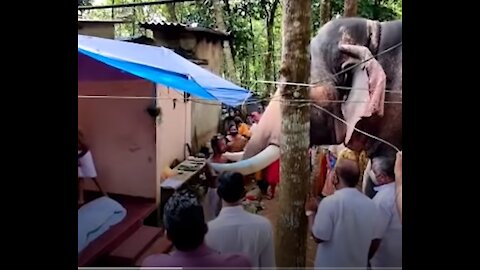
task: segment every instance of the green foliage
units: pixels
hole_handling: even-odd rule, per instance
[[[266,85],[254,81],[265,79],[265,64],[267,49],[267,33],[266,26],[269,12],[274,0],[223,0],[224,6],[225,22],[228,30],[233,36],[231,46],[238,77],[242,86],[249,88],[261,96],[266,96]],[[143,7],[115,9],[112,14],[112,9],[85,11],[84,16],[88,18],[105,19],[117,18],[131,20],[132,23],[124,24],[117,27],[117,36],[127,37],[145,33],[138,26],[137,22],[141,22],[154,19],[159,20],[164,19],[167,14],[166,5],[156,5]],[[191,2],[176,3],[177,18],[179,22],[188,24],[196,23],[200,26],[215,28],[215,19],[211,0],[199,0]],[[383,21],[402,18],[402,0],[359,0],[358,15],[362,17]],[[277,79],[281,57],[281,40],[282,1],[280,1],[274,15],[273,38],[274,49],[273,60],[273,73]],[[316,33],[320,26],[320,5],[322,0],[312,0],[312,36]],[[344,0],[331,0],[331,15],[332,19],[337,14],[343,15]],[[137,2],[141,0],[114,0],[114,3],[121,3]],[[104,0],[102,4],[112,4],[112,0]]]
[[[384,21],[393,20],[402,18],[402,0],[358,0],[358,16],[375,20]],[[317,32],[320,27],[320,5],[322,0],[312,0],[312,9],[313,35]],[[331,0],[331,17],[334,18],[338,14],[341,16],[343,13],[344,4],[344,0]]]
[[[78,6],[90,6],[92,3],[91,4],[92,0],[77,0],[78,2]]]

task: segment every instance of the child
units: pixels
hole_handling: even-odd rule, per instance
[[[83,134],[79,128],[78,133],[78,183],[79,195],[78,204],[81,205],[85,204],[83,191],[84,187],[83,179],[88,178],[92,179],[98,188],[101,193],[105,196],[107,196],[107,193],[103,191],[96,178],[97,176],[96,170],[93,162],[93,158],[88,146],[85,142]]]

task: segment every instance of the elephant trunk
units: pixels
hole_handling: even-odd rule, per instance
[[[281,112],[280,103],[281,96],[279,90],[277,90],[263,114],[248,143],[247,144],[241,161],[229,164],[220,164],[210,163],[211,167],[218,172],[229,171],[239,172],[245,175],[248,175],[262,170],[274,162],[280,157],[280,151],[278,146],[280,142],[281,126]]]
[[[212,163],[210,164],[213,169],[218,172],[222,172],[226,171],[237,172],[246,175],[252,174],[257,172],[263,169],[274,162],[280,158],[280,151],[279,147],[274,145],[270,145],[262,151],[256,155],[248,159],[243,160],[238,162],[228,164],[224,164]]]

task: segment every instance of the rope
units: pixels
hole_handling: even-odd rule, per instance
[[[302,99],[294,99],[272,98],[265,98],[254,101],[251,101],[242,103],[243,105],[256,104],[265,101],[269,100],[271,102],[294,103],[305,103],[314,104],[315,102],[324,103],[343,103],[347,100],[324,100]],[[78,98],[81,99],[118,99],[123,100],[127,99],[136,100],[174,100],[174,99],[178,100],[178,98],[168,97],[158,97],[136,96],[91,96],[79,95]],[[219,105],[219,103],[206,101],[202,100],[189,99],[189,101],[196,103],[208,104],[215,105]],[[402,101],[385,101],[384,104],[402,104]],[[350,103],[368,103],[368,101],[362,101],[358,100],[358,101],[352,100],[354,101],[347,101]]]
[[[273,81],[258,80],[255,82],[260,83],[270,84],[287,85],[295,86],[308,87],[314,87],[319,85],[317,84],[295,83],[291,82]],[[355,91],[371,91],[367,88],[360,88],[356,87],[356,88],[345,86],[335,86],[336,89],[348,90]],[[403,92],[400,90],[385,90],[385,92],[402,94],[401,93]]]
[[[298,106],[300,107],[312,105],[316,108],[321,110],[348,126],[352,126],[344,120],[340,118],[326,109],[314,103],[309,100],[302,100],[296,99],[286,100],[281,98],[279,99],[271,99],[270,101],[278,102],[287,103],[286,106]],[[169,99],[173,100],[175,98],[149,97],[127,96],[78,96],[78,98],[82,98],[103,99],[127,99],[142,100],[149,99],[147,100],[156,99],[162,100]],[[387,141],[383,140],[383,139],[368,133],[357,128],[353,127],[354,130],[371,138],[381,142],[391,147],[398,152],[400,151],[397,147]],[[199,101],[201,100],[191,100],[189,101],[196,103],[211,105],[219,106],[218,103]],[[327,100],[322,102],[346,102],[343,100]],[[385,103],[402,104],[402,101],[396,102],[394,101],[390,102],[386,101]],[[365,101],[355,101],[361,103],[365,103]],[[294,103],[302,103],[304,104],[299,105]],[[259,103],[257,101],[253,103]],[[354,101],[348,101],[351,102],[356,102]],[[294,104],[290,104],[293,102]]]
[[[395,151],[400,152],[400,150],[395,146],[389,142],[383,139],[368,133],[357,128],[353,125],[353,128],[356,131],[364,135],[383,143],[393,148]],[[315,104],[313,104],[314,107],[319,109],[323,111],[333,117],[337,120],[343,123],[348,126],[352,126],[352,124],[347,123],[346,121],[337,116],[326,109],[322,107]]]

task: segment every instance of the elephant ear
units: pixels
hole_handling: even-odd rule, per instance
[[[352,88],[345,103],[342,104],[342,110],[345,120],[348,124],[345,140],[345,144],[348,144],[353,134],[355,125],[363,118],[370,117],[374,115],[383,116],[385,95],[386,77],[384,70],[375,58],[373,58],[369,49],[363,46],[353,45],[340,45],[340,50],[353,57],[345,62],[348,63],[361,63],[353,69]]]

